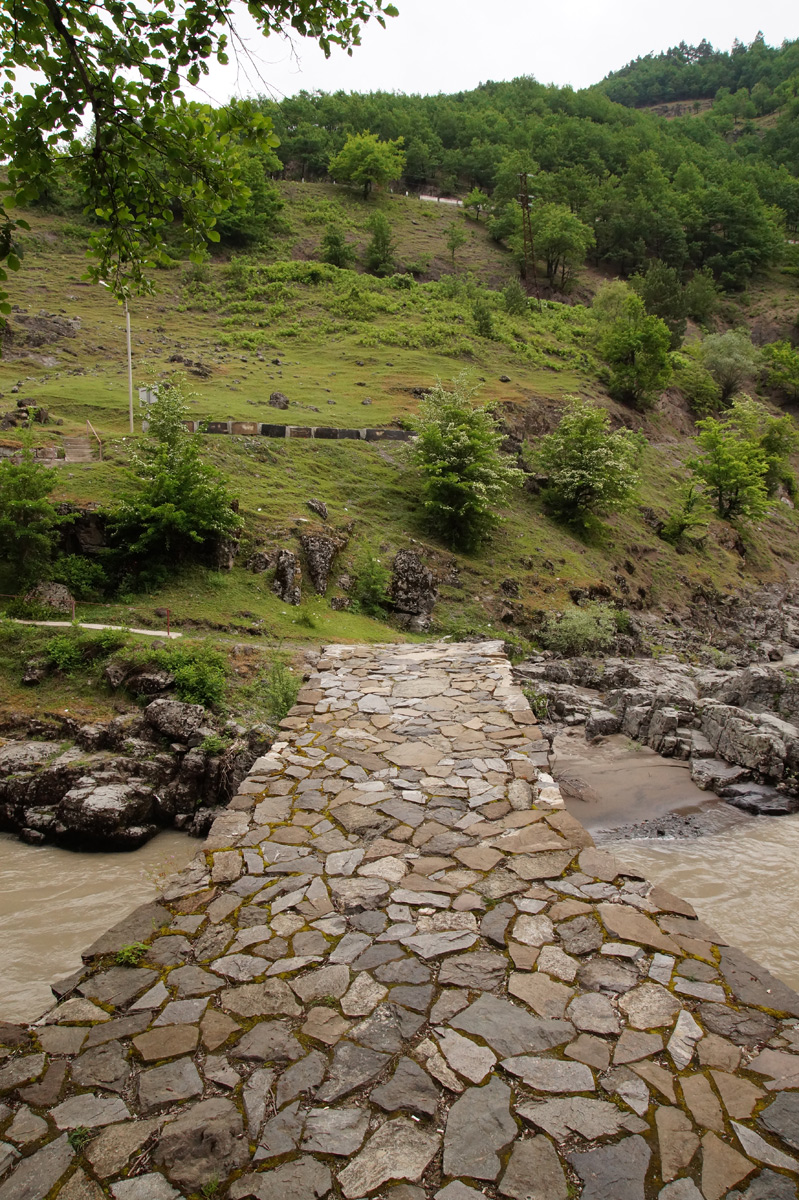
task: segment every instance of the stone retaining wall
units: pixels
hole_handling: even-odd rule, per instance
[[[262,436],[274,438],[297,438],[327,440],[361,440],[369,442],[389,441],[402,442],[412,441],[416,434],[406,430],[381,428],[348,429],[333,427],[292,426],[257,422],[235,421],[185,421],[191,432],[204,432],[212,434],[226,434],[244,436]]]
[[[0,1200],[170,1200],[180,1197],[280,1200],[379,1197],[383,1200],[654,1200],[796,1200],[799,1136],[799,996],[728,945],[686,905],[592,845],[591,837],[563,808],[535,722],[498,643],[326,648],[270,752],[257,762],[192,865],[171,880],[159,902],[144,907],[85,952],[86,968],[54,988],[61,1002],[30,1030],[0,1026]],[[137,965],[118,965],[114,955],[133,942],[142,944]]]

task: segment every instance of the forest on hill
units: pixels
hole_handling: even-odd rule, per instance
[[[785,255],[785,233],[794,234],[799,224],[799,40],[771,49],[759,38],[748,47],[736,45],[730,53],[715,51],[706,43],[640,59],[588,90],[544,86],[530,77],[483,85],[451,96],[304,92],[278,103],[262,99],[253,107],[271,117],[281,143],[276,151],[280,172],[288,178],[327,179],[349,139],[370,133],[381,143],[400,143],[405,163],[396,184],[409,190],[434,189],[445,195],[484,194],[482,205],[492,237],[511,244],[520,231],[519,174],[526,171],[535,206],[558,206],[563,240],[582,242],[588,261],[626,276],[656,258],[686,276],[704,268],[726,289],[735,290]],[[669,121],[631,107],[677,96],[714,97],[710,111]]]

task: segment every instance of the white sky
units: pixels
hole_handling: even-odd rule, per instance
[[[720,49],[729,49],[735,37],[749,43],[761,28],[769,45],[799,37],[799,14],[794,0],[763,0],[755,6],[748,0],[672,0],[664,5],[642,0],[482,0],[394,0],[401,13],[383,30],[373,21],[365,28],[362,46],[354,50],[352,58],[336,51],[328,61],[313,44],[297,39],[293,49],[279,39],[250,36],[246,42],[256,61],[254,66],[243,59],[227,68],[214,67],[199,96],[221,102],[233,94],[245,96],[268,90],[277,98],[306,90],[449,92],[473,88],[480,82],[532,75],[543,83],[570,84],[577,88],[590,85],[636,56],[660,51],[683,40],[695,44],[705,37]],[[237,27],[245,33],[254,29],[245,9]]]

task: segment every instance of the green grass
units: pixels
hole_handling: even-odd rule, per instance
[[[286,183],[285,229],[264,254],[214,260],[196,276],[185,266],[156,274],[156,293],[132,304],[134,371],[137,385],[183,370],[196,394],[191,412],[197,417],[359,427],[407,421],[417,406],[415,391],[467,369],[517,438],[534,441],[557,421],[565,395],[574,391],[601,399],[616,420],[644,430],[651,442],[643,470],[641,505],[666,518],[689,452],[690,416],[673,401],[655,414],[636,414],[609,401],[598,383],[581,307],[554,306],[518,319],[506,316],[498,296],[489,295],[497,340],[478,337],[471,314],[475,287],[501,287],[513,271],[509,255],[488,238],[484,226],[447,207],[387,196],[365,203],[343,187]],[[535,640],[549,613],[569,606],[571,589],[605,589],[625,604],[684,607],[697,587],[725,592],[783,577],[797,555],[797,513],[781,504],[749,542],[745,561],[733,548],[727,527],[714,524],[704,547],[683,555],[660,540],[637,508],[616,516],[588,541],[548,519],[537,496],[517,492],[491,544],[472,556],[454,554],[428,536],[420,518],[417,481],[399,445],[205,436],[206,455],[225,473],[240,501],[246,529],[238,562],[229,573],[195,568],[177,575],[156,593],[125,598],[114,607],[79,603],[78,618],[162,629],[167,606],[173,627],[222,648],[234,664],[236,643],[255,646],[258,668],[229,680],[227,697],[258,710],[257,692],[242,694],[279,657],[306,643],[403,640],[388,620],[330,608],[340,574],[352,573],[367,546],[388,563],[399,548],[415,545],[440,578],[433,631],[458,636],[479,632],[512,636],[525,646]],[[32,315],[42,310],[81,318],[79,336],[36,348],[12,342],[0,364],[3,409],[28,396],[64,423],[36,428],[36,439],[47,446],[85,430],[88,418],[104,439],[104,461],[59,466],[56,496],[63,500],[106,503],[117,497],[129,451],[124,318],[103,289],[81,283],[84,261],[79,225],[35,213],[22,271],[12,279],[12,301]],[[370,214],[380,204],[394,223],[400,267],[429,255],[427,275],[409,289],[361,275],[311,265],[331,213],[363,249]],[[334,565],[327,599],[306,590],[299,610],[283,604],[272,591],[270,573],[255,575],[244,566],[253,550],[289,546],[298,550],[303,531],[333,529],[347,542]],[[58,676],[41,687],[35,700],[11,680],[2,701],[69,707],[91,703],[90,687]],[[463,222],[468,234],[453,281],[445,234],[453,221]],[[757,285],[760,309],[771,295],[786,304],[796,288],[783,277]],[[324,500],[331,512],[326,526],[306,506],[309,498]],[[273,389],[285,392],[292,404],[284,413],[266,403]],[[210,378],[198,378],[192,366],[168,361],[176,355],[210,368]],[[501,585],[511,579],[518,587],[518,598],[506,598]],[[6,572],[0,591],[17,590]],[[585,272],[589,292],[600,277]]]

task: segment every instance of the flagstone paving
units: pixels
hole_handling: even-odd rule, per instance
[[[799,1165],[799,997],[697,920],[691,907],[594,847],[588,833],[567,813],[547,767],[546,745],[498,643],[327,648],[316,661],[277,742],[213,826],[202,854],[167,885],[163,896],[87,950],[85,969],[53,988],[60,1002],[33,1028],[0,1025],[0,1200],[172,1200],[177,1197],[283,1200],[378,1197],[388,1200],[569,1200],[796,1200]],[[153,929],[138,964],[120,965],[114,951],[142,939],[141,929]]]

